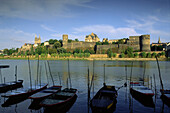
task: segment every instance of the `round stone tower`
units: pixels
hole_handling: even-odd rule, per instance
[[[150,35],[141,35],[140,40],[140,47],[141,51],[150,51]]]
[[[68,35],[67,34],[63,34],[63,47],[66,47],[68,42]]]

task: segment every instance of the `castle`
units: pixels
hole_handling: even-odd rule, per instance
[[[41,39],[39,34],[39,38],[38,39],[36,34],[35,37],[34,44],[29,43],[25,43],[19,50],[20,51],[25,51],[30,50],[33,45],[34,48],[41,44]]]
[[[86,36],[85,38],[85,42],[99,42],[100,40],[97,35],[92,32],[91,34]]]
[[[96,41],[97,42],[101,40],[97,37],[97,35],[93,33],[90,35],[86,36],[85,41],[86,42],[79,41],[81,42],[74,42],[68,43],[68,35],[63,35],[63,48],[67,49],[71,51],[72,51],[77,48],[84,50],[89,49],[94,50],[97,52],[95,53],[100,53],[104,51],[106,52],[110,48],[115,50],[115,52],[121,52],[122,50],[128,48],[126,47],[131,47],[134,49],[132,50],[141,51],[150,51],[150,35],[133,36],[129,36],[129,39],[123,39],[124,44],[117,44],[101,45],[96,45]],[[110,41],[109,39],[110,43],[118,41],[119,40],[112,40]],[[103,41],[108,41],[108,39],[104,38]],[[93,36],[95,37],[92,37]]]

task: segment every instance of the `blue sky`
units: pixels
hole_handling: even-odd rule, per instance
[[[19,48],[25,43],[34,43],[35,34],[40,35],[42,40],[45,41],[51,39],[62,39],[62,34],[69,34],[69,39],[73,39],[77,38],[82,41],[85,41],[85,36],[93,32],[99,36],[101,42],[103,38],[114,39],[127,38],[130,36],[145,34],[151,34],[151,42],[157,42],[160,35],[160,37],[162,42],[170,42],[170,0],[0,0],[0,50],[6,48]]]

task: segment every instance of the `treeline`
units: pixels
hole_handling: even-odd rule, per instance
[[[163,51],[160,53],[154,53],[156,52],[150,53],[152,52],[145,53],[147,52],[141,52],[140,54],[136,52],[134,54],[133,48],[129,47],[127,49],[123,50],[122,51],[118,57],[123,58],[138,58],[136,57],[145,58],[155,58],[155,56],[160,57],[161,56],[165,56],[165,52]],[[117,53],[113,53],[112,50],[113,49],[109,49],[107,52],[107,53],[110,58],[113,57],[117,57]]]

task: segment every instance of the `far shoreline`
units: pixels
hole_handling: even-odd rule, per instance
[[[69,58],[65,57],[67,58],[39,58],[39,60],[69,60],[67,59],[72,60],[86,60],[91,61],[95,60],[104,61],[156,61],[156,59],[154,58]],[[27,57],[19,58],[13,57],[11,58],[0,58],[0,60],[28,60],[28,58]],[[159,61],[170,61],[170,59],[168,58],[158,58]],[[38,58],[29,57],[30,60],[38,60]]]

